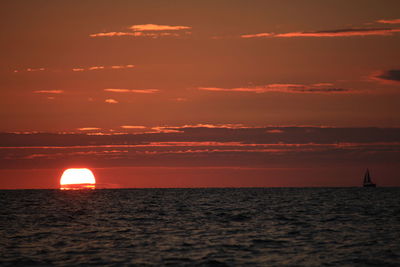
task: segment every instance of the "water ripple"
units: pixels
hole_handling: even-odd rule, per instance
[[[49,190],[0,190],[0,266],[48,266],[95,265],[122,266],[126,265],[155,266],[233,266],[237,265],[270,266],[397,266],[400,261],[400,227],[399,188],[378,188],[371,190],[360,188],[338,188],[288,189],[276,188],[272,189],[148,189],[69,191]]]

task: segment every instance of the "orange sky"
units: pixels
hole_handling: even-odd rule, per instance
[[[317,0],[285,1],[280,0],[250,1],[239,0],[215,1],[31,1],[5,0],[0,3],[1,30],[0,93],[0,133],[26,133],[3,137],[0,149],[2,171],[51,169],[59,171],[80,153],[86,157],[76,164],[92,163],[95,168],[116,168],[122,174],[122,168],[155,166],[184,168],[188,166],[207,167],[211,165],[225,168],[243,162],[246,167],[269,168],[291,168],[301,150],[259,150],[243,153],[241,144],[255,140],[245,134],[234,140],[222,138],[211,129],[231,129],[236,134],[242,129],[259,129],[261,137],[254,143],[271,145],[281,143],[294,145],[302,143],[300,136],[307,136],[306,126],[315,126],[319,134],[306,142],[321,145],[321,136],[327,135],[331,146],[321,148],[327,156],[325,163],[317,154],[307,154],[315,167],[327,169],[337,163],[337,143],[345,142],[353,127],[379,127],[386,130],[384,134],[367,131],[372,140],[364,140],[360,130],[352,142],[361,146],[351,148],[352,152],[363,151],[363,155],[358,154],[343,176],[350,177],[360,168],[362,172],[370,154],[380,154],[374,160],[381,172],[394,174],[383,184],[399,186],[393,171],[400,167],[395,159],[399,157],[398,138],[386,138],[394,133],[389,130],[400,126],[400,51],[400,2],[396,0],[321,1]],[[71,151],[42,148],[49,146],[68,146],[71,141],[65,133],[75,134],[86,146],[94,142],[93,134],[136,134],[144,148],[118,148]],[[282,172],[283,183],[276,183],[279,172],[274,171],[274,177],[242,184],[237,171],[238,182],[221,182],[216,174],[214,182],[184,182],[181,186],[240,186],[338,185],[328,179],[317,182],[305,178],[299,183],[291,179],[299,173],[293,171]],[[226,153],[215,159],[204,147],[195,153],[201,160],[195,157],[185,162],[176,157],[177,144],[169,146],[169,150],[153,149],[152,142],[181,142],[237,142],[227,151],[220,150],[228,144],[214,147],[213,153]],[[121,140],[107,139],[100,145],[133,144],[131,136],[125,136]],[[35,131],[57,134],[57,145],[42,136],[35,137]],[[344,129],[336,139],[330,133],[318,130],[325,126]],[[146,186],[143,182],[133,183],[127,178],[120,178],[122,187]],[[40,175],[36,178],[38,187],[51,187],[51,183]],[[199,147],[186,143],[179,147],[184,155]],[[176,181],[161,183],[155,178],[147,186],[179,185]],[[279,163],[269,161],[272,153],[284,153]],[[5,177],[0,175],[0,188],[12,187]],[[151,165],[144,151],[157,154]],[[271,137],[285,132],[292,139]],[[138,163],[125,163],[134,153]],[[297,130],[281,129],[286,126],[298,126]],[[126,171],[124,177],[130,177],[132,171]],[[261,178],[269,175],[257,173]],[[252,156],[256,164],[250,164]],[[355,184],[343,181],[343,185]],[[183,175],[178,169],[176,175]]]

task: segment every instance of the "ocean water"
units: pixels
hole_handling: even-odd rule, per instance
[[[71,191],[49,190],[0,190],[0,266],[25,266],[34,265],[47,266],[96,265],[119,266],[127,265],[218,266],[400,266],[400,188],[241,188],[237,189],[128,189]]]

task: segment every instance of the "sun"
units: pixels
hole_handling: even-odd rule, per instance
[[[66,170],[65,170],[62,175],[60,181],[60,189],[94,189],[95,187],[96,181],[94,176],[91,170],[87,168],[70,168]]]

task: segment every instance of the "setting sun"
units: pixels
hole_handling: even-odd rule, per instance
[[[60,181],[60,188],[63,189],[94,189],[96,181],[92,171],[86,168],[72,168],[65,170],[62,175]]]

